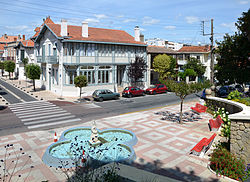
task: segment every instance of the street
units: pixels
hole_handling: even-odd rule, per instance
[[[79,103],[78,104],[70,102],[62,101],[37,101],[31,98],[27,98],[29,102],[20,102],[10,105],[7,109],[0,111],[1,116],[0,119],[0,136],[33,130],[45,130],[87,122],[91,120],[133,112],[158,107],[174,104],[179,102],[179,98],[173,93],[169,92],[165,94],[140,96],[142,97],[124,98],[122,97],[118,100],[112,100],[101,102],[97,102],[93,101],[89,102]],[[25,93],[15,88],[14,89],[9,85],[6,86],[16,95],[26,94]],[[198,98],[196,95],[190,95],[185,99],[188,100]],[[10,93],[5,94],[5,98],[11,97]],[[5,88],[2,86],[3,90]]]

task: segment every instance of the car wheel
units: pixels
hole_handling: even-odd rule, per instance
[[[101,96],[99,99],[100,102],[103,102],[103,98]]]
[[[131,98],[132,96],[132,94],[128,94],[128,98]]]
[[[142,92],[142,96],[145,96],[145,94],[146,93]]]
[[[119,98],[119,96],[116,96],[115,99],[118,100]]]
[[[156,93],[156,91],[153,91],[153,95],[157,94]]]

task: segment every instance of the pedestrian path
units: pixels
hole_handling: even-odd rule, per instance
[[[9,107],[14,114],[21,120],[28,129],[33,129],[40,128],[67,123],[79,121],[81,120],[75,116],[52,103],[45,101],[34,101],[30,102],[26,102],[22,103],[12,104]]]

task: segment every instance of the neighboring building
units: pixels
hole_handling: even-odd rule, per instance
[[[168,40],[164,40],[159,38],[154,38],[152,39],[147,39],[145,42],[147,45],[152,46],[167,47],[165,48],[171,49],[175,51],[177,51],[183,47],[183,44],[178,43],[169,41]]]
[[[46,90],[50,90],[58,95],[67,96],[79,96],[79,89],[74,86],[74,78],[78,75],[86,75],[88,82],[88,86],[83,89],[85,95],[91,95],[95,89],[107,88],[116,90],[118,85],[119,86],[123,87],[128,85],[127,69],[131,60],[134,60],[136,55],[143,56],[147,59],[146,52],[146,44],[140,41],[140,31],[138,27],[135,27],[135,38],[124,31],[89,27],[87,22],[83,22],[81,26],[67,25],[67,20],[62,20],[61,24],[45,23],[41,29],[35,40],[35,56],[37,63],[40,63],[42,71],[40,86]],[[146,76],[143,82],[146,86]]]
[[[166,41],[165,40],[166,46],[168,49],[173,49],[171,50],[177,51],[183,47],[183,44],[178,43],[174,42]]]
[[[4,47],[4,59],[7,60],[11,60],[15,62],[16,62],[16,52],[15,48],[18,44],[18,43],[24,39],[25,39],[25,35],[24,34],[22,39],[20,35],[16,36],[18,37],[12,36],[14,37],[13,40],[10,41],[6,43],[6,45]]]
[[[33,40],[23,40],[22,42],[21,40],[15,48],[16,50],[16,69],[15,67],[16,76],[17,76],[19,80],[24,80],[26,78],[24,74],[24,66],[22,62],[23,59],[26,58],[28,59],[28,63],[34,63],[34,44]],[[25,39],[25,38],[26,37],[22,38]]]
[[[6,60],[10,58],[11,59],[13,58],[14,52],[10,51],[10,54],[8,54],[8,49],[5,50],[5,46],[7,46],[7,43],[13,42],[17,40],[20,37],[18,36],[10,36],[6,34],[5,34],[1,37],[0,38],[0,60]],[[11,57],[8,57],[9,56]]]
[[[203,65],[206,66],[206,71],[204,75],[207,79],[210,79],[210,71],[211,55],[211,51],[210,46],[206,45],[207,46],[185,46],[181,48],[178,52],[177,61],[179,66],[179,70],[182,71],[183,69],[183,65],[186,64],[187,60],[191,57],[198,58],[196,59],[200,60]],[[214,56],[215,57],[214,59],[216,60],[216,57]],[[216,65],[216,61],[215,62]]]
[[[156,56],[161,54],[165,54],[172,57],[176,58],[178,53],[175,51],[171,49],[165,48],[167,47],[157,46],[148,46],[147,49],[147,53],[148,59],[147,57],[149,67],[148,68],[149,71],[148,78],[146,79],[150,80],[150,85],[159,83],[159,74],[153,70],[153,61]]]
[[[158,38],[154,38],[150,39],[146,39],[145,43],[148,45],[152,46],[156,46],[165,47],[166,45],[165,40]]]

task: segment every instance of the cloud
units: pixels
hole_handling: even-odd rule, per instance
[[[157,19],[153,19],[152,17],[145,16],[143,19],[143,25],[150,25],[155,24],[160,22],[161,21]]]
[[[25,29],[29,29],[29,27],[25,25],[19,25],[17,26],[5,26],[6,29],[15,30],[24,31]]]
[[[83,21],[85,21],[89,23],[97,23],[101,22],[97,19],[93,18],[88,18]]]
[[[243,5],[244,5],[249,3],[250,1],[248,0],[242,0],[238,2]]]
[[[117,18],[123,18],[125,16],[123,15],[118,15]]]
[[[232,31],[236,31],[236,27],[234,22],[230,22],[232,23],[222,23],[221,26],[227,28],[228,28]]]
[[[103,19],[108,17],[104,14],[94,14],[94,16],[98,19]]]
[[[135,19],[128,18],[128,19],[123,20],[124,23],[135,22],[137,20]]]
[[[141,28],[140,27],[140,31],[145,32],[146,30],[147,29]]]
[[[168,30],[172,30],[176,29],[176,26],[168,25],[170,26],[165,26],[164,28]]]
[[[187,23],[191,24],[194,23],[198,22],[199,20],[199,18],[194,16],[186,16],[185,18]]]

